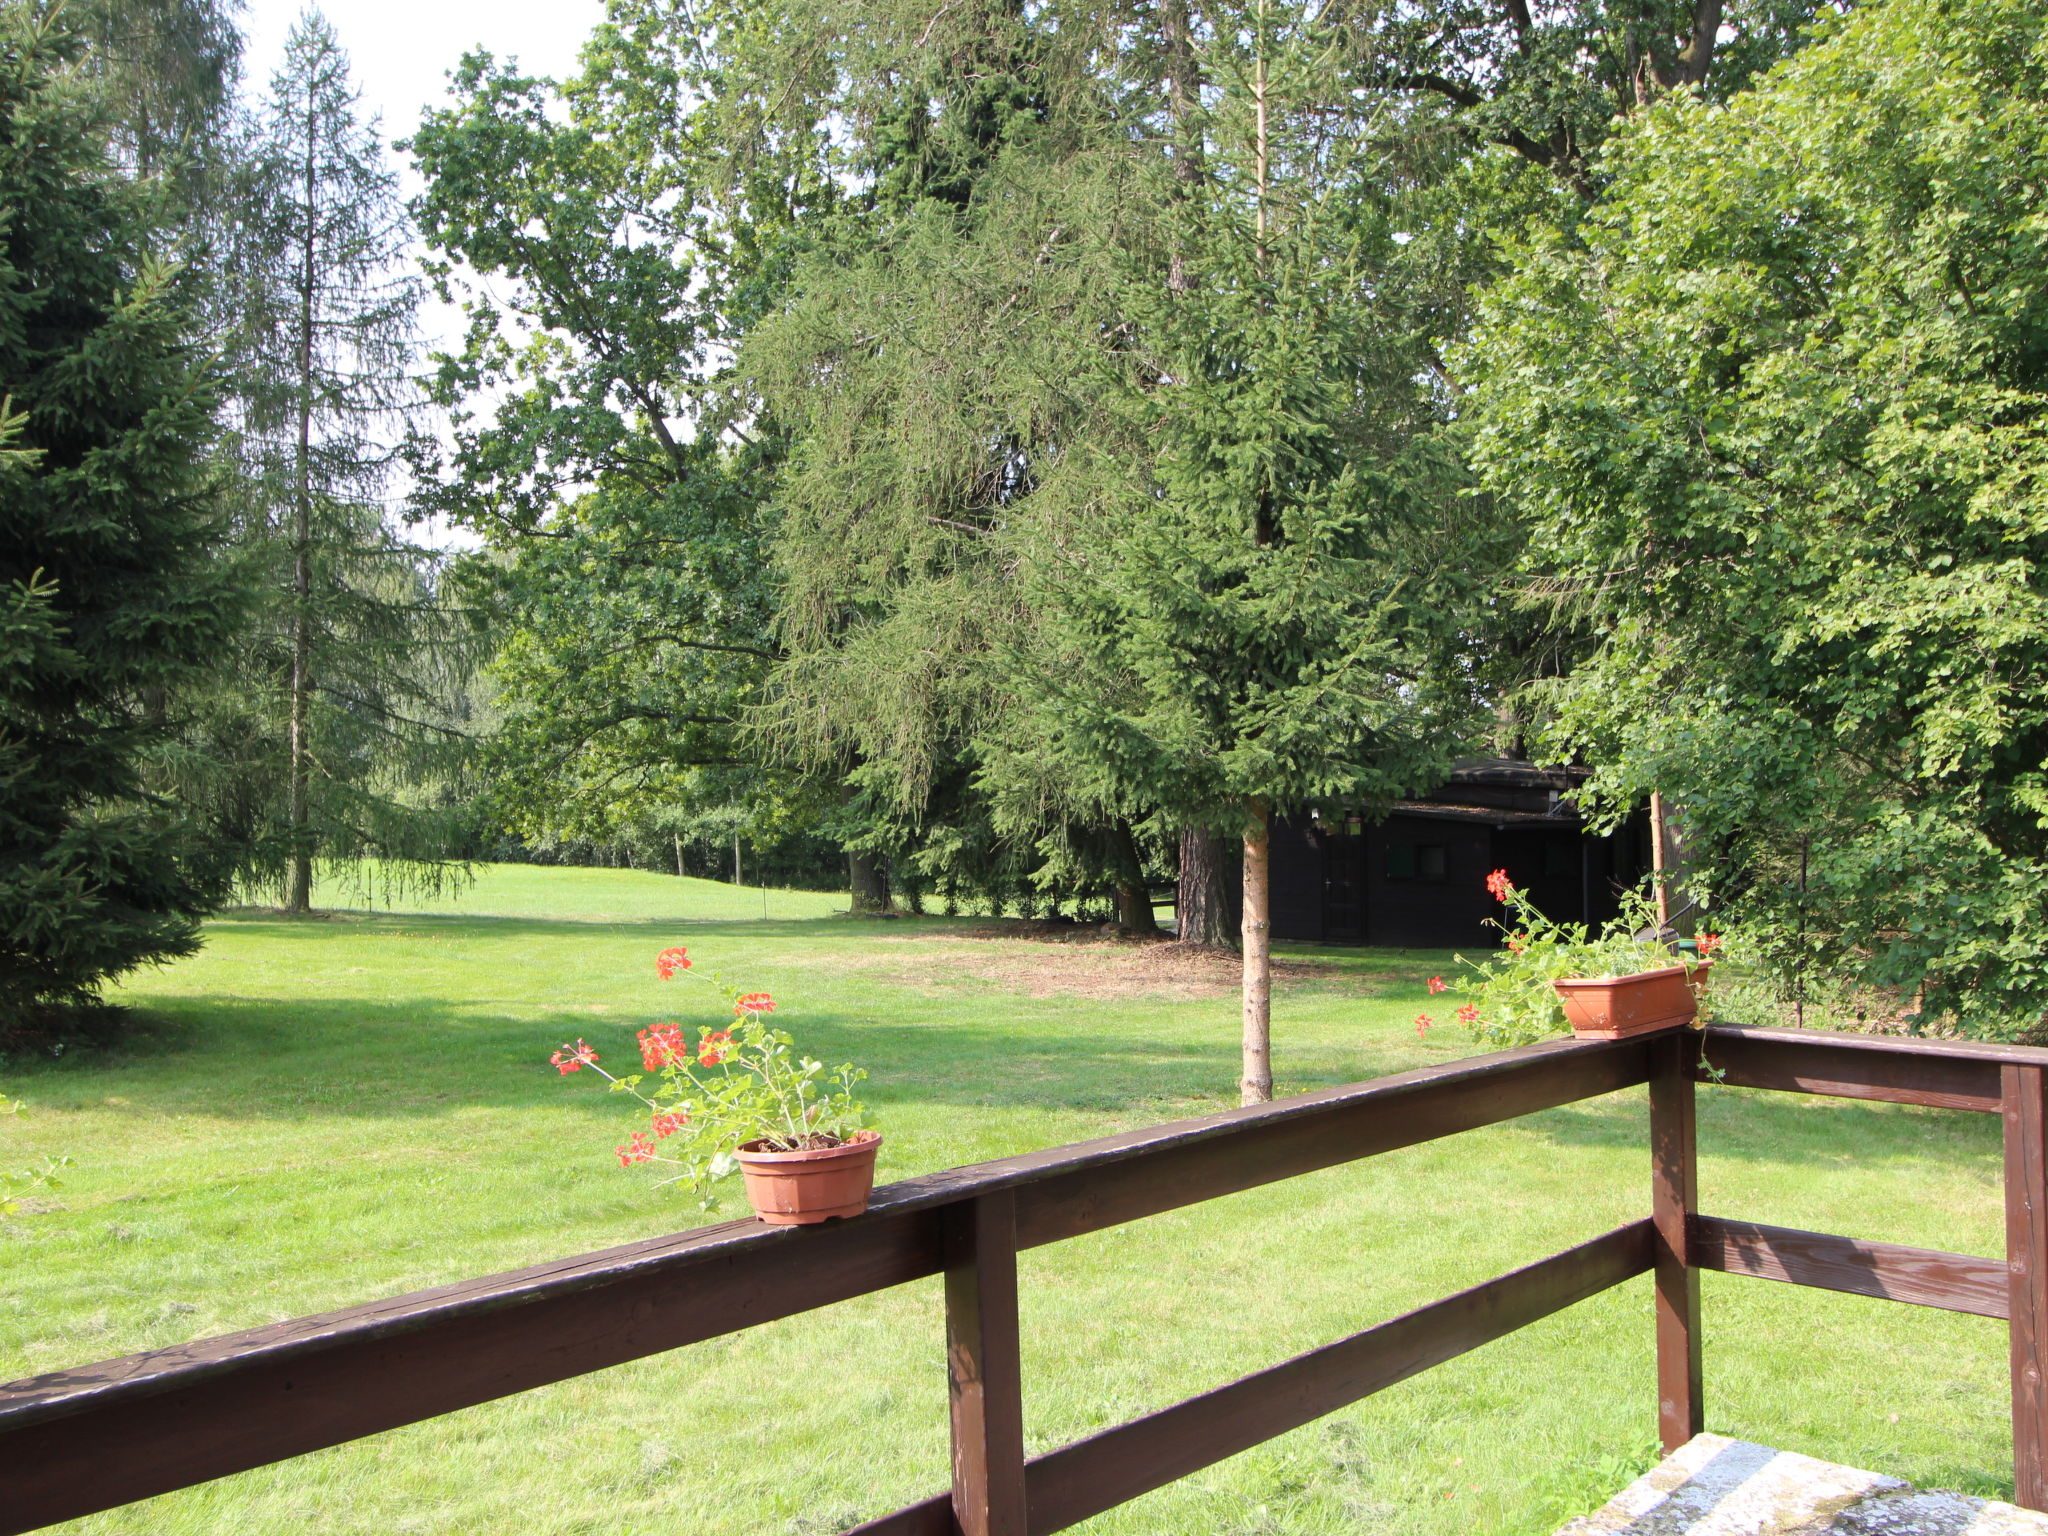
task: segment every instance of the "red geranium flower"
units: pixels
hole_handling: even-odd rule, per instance
[[[628,1144],[615,1149],[622,1167],[628,1167],[634,1164],[652,1160],[656,1154],[655,1144],[652,1138],[641,1132],[633,1132]]]
[[[1507,937],[1506,946],[1512,953],[1521,954],[1526,947],[1526,940],[1524,935],[1517,934]]]
[[[1479,1011],[1476,1005],[1468,1003],[1457,1010],[1457,1016],[1460,1022],[1469,1027],[1477,1024],[1479,1017]]]
[[[665,949],[658,954],[656,961],[657,974],[661,980],[670,979],[678,969],[688,970],[692,965],[686,948],[678,946]]]
[[[665,1138],[687,1126],[689,1119],[687,1112],[678,1111],[667,1113],[657,1113],[652,1119],[652,1128],[656,1138]]]
[[[655,1071],[670,1063],[686,1059],[688,1048],[682,1029],[672,1023],[641,1030],[638,1037],[646,1070]]]
[[[1423,1037],[1429,1028],[1433,1026],[1433,1021],[1427,1013],[1417,1015],[1416,1024],[1416,1031],[1419,1038]]]
[[[583,1039],[579,1038],[572,1047],[566,1043],[548,1059],[550,1064],[555,1066],[560,1074],[564,1075],[581,1070],[584,1065],[597,1063],[599,1056]]]
[[[731,1030],[705,1031],[700,1042],[698,1058],[701,1065],[714,1065],[724,1060],[725,1050],[732,1038]]]
[[[1723,938],[1719,934],[1702,932],[1697,939],[1697,949],[1701,959],[1709,959],[1723,944]]]
[[[1489,874],[1486,881],[1486,888],[1495,899],[1504,902],[1515,888],[1504,869],[1496,869]]]
[[[1430,978],[1427,984],[1428,992],[1432,995],[1438,995],[1448,990],[1447,985],[1440,976]]]
[[[738,1012],[748,1014],[761,1014],[775,1011],[771,994],[764,992],[744,994],[735,1000],[735,1007]]]

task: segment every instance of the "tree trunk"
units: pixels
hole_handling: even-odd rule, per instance
[[[1190,827],[1182,833],[1176,898],[1177,934],[1182,943],[1234,947],[1238,940],[1237,894],[1230,876],[1224,840],[1204,828]]]
[[[1144,936],[1156,936],[1159,931],[1153,911],[1150,890],[1145,878],[1143,860],[1128,822],[1119,819],[1113,826],[1111,836],[1120,867],[1116,883],[1117,919],[1119,926],[1129,933]]]
[[[1203,82],[1196,59],[1187,0],[1164,0],[1161,10],[1161,56],[1164,67],[1170,129],[1175,202],[1190,197],[1204,176],[1202,147],[1190,120],[1199,101]],[[1177,239],[1169,257],[1168,291],[1179,297],[1190,292],[1193,284],[1187,271],[1185,253]]]
[[[1246,1105],[1268,1102],[1273,1098],[1270,1035],[1270,911],[1269,806],[1263,798],[1253,797],[1245,803],[1250,821],[1243,840],[1243,1071],[1240,1102]]]
[[[295,915],[309,914],[312,884],[309,711],[311,689],[311,439],[314,309],[317,280],[317,231],[312,212],[315,207],[317,117],[309,97],[306,148],[303,170],[308,224],[304,231],[299,300],[297,448],[289,716],[288,813],[290,831],[285,910]]]
[[[848,859],[853,913],[882,913],[894,910],[885,867],[881,861],[869,854],[849,852]]]

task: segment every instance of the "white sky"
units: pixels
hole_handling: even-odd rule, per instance
[[[362,93],[362,115],[379,117],[386,145],[413,133],[426,107],[445,103],[449,76],[465,52],[483,46],[501,59],[514,59],[525,73],[560,78],[574,71],[580,46],[604,16],[603,0],[512,0],[494,5],[462,0],[326,0],[321,6],[349,55],[353,76]],[[245,96],[252,101],[266,94],[291,28],[306,7],[305,0],[246,0],[240,17],[246,41],[243,63]],[[419,317],[429,349],[453,348],[462,334],[459,312],[435,303],[430,296]],[[460,530],[431,525],[413,530],[414,537],[445,546],[469,546],[477,542]],[[408,156],[392,154],[407,197],[419,190]]]
[[[604,16],[602,0],[512,0],[499,4],[465,3],[461,0],[326,0],[322,8],[349,54],[366,112],[381,115],[387,140],[407,137],[417,125],[424,107],[445,100],[447,77],[465,52],[482,46],[501,58],[514,58],[526,72],[560,77],[573,70],[580,45]],[[285,38],[305,6],[302,0],[246,0],[241,20],[247,41],[244,63],[246,89],[260,95],[281,60]]]

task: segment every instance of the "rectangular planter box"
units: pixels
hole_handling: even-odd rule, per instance
[[[1689,968],[1682,964],[1619,977],[1567,978],[1553,982],[1575,1035],[1592,1039],[1618,1039],[1677,1025],[1690,1024],[1695,1018],[1712,962],[1704,962]]]

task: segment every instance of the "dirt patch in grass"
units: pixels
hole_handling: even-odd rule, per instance
[[[1200,1000],[1236,994],[1241,986],[1241,958],[1232,950],[1105,936],[1087,928],[1032,934],[1024,924],[990,925],[938,934],[878,937],[869,948],[843,957],[841,963],[891,983],[930,992],[979,983],[1035,997],[1073,995],[1102,999],[1133,995]],[[1363,997],[1381,990],[1386,983],[1331,961],[1276,959],[1273,969],[1276,990],[1335,989]]]

